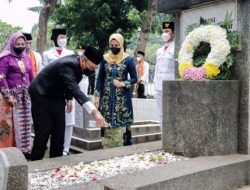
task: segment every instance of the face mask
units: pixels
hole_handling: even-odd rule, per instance
[[[67,39],[59,39],[61,40],[57,40],[57,43],[59,47],[64,48],[65,48],[67,43]]]
[[[120,52],[121,48],[112,47],[110,48],[112,53],[115,55],[116,55]]]
[[[167,42],[171,37],[169,33],[165,33],[165,31],[162,35],[162,40],[165,42]]]
[[[88,76],[95,75],[95,70],[88,69],[84,69],[84,73],[83,71],[84,75]]]
[[[29,44],[27,44],[25,48],[27,53],[28,52],[31,50],[31,45]]]
[[[19,55],[20,54],[25,50],[25,47],[14,47],[13,49],[15,53]]]

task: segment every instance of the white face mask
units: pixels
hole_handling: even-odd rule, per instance
[[[165,31],[162,35],[162,40],[165,42],[167,42],[171,37],[169,33],[165,33]]]
[[[30,44],[26,44],[26,52],[30,52],[31,48],[31,45]]]
[[[65,48],[67,43],[67,39],[61,39],[57,40],[57,43],[59,47],[64,48]]]
[[[78,51],[78,55],[81,56],[83,55],[83,52],[82,51]]]

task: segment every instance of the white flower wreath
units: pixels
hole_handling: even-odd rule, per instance
[[[226,30],[216,25],[206,25],[197,28],[190,32],[183,43],[180,50],[178,58],[179,66],[179,73],[181,78],[185,79],[198,80],[204,78],[217,76],[220,72],[219,67],[221,65],[225,62],[227,56],[230,52],[231,47],[229,42],[227,39],[227,35]],[[204,64],[198,68],[193,66],[193,57],[195,48],[201,43],[199,42],[206,42],[210,44],[211,50],[206,59]]]

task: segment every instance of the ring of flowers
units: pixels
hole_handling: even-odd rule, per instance
[[[197,80],[205,78],[217,76],[220,72],[219,68],[225,61],[227,56],[230,52],[230,44],[227,39],[227,35],[226,30],[219,26],[215,25],[208,25],[204,26],[200,26],[189,33],[182,45],[178,56],[179,68],[179,73],[182,78],[187,80],[191,79],[192,80]],[[211,50],[206,59],[204,64],[198,68],[193,66],[193,57],[195,49],[201,42],[206,42],[210,44]]]

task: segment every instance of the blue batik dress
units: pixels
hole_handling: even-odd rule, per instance
[[[136,69],[134,61],[132,57],[129,56],[119,64],[110,64],[104,61],[100,64],[96,86],[96,91],[95,95],[100,97],[100,105],[99,109],[102,114],[107,122],[111,124],[111,128],[102,128],[102,144],[104,148],[118,147],[123,145],[123,137],[126,127],[130,126],[133,122],[133,112],[131,92],[131,84],[137,83],[137,78]],[[113,83],[114,79],[125,82],[125,87],[121,88],[116,88]]]

